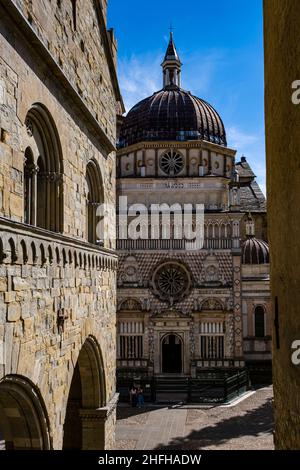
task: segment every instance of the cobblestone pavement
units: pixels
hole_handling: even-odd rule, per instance
[[[222,450],[265,450],[274,449],[273,440],[272,393],[272,387],[266,387],[257,390],[251,395],[233,406],[214,406],[204,407],[191,405],[182,407],[146,407],[142,409],[132,408],[124,404],[119,405],[116,438],[116,446],[117,450],[134,449],[142,450],[161,449],[188,449],[195,450],[199,449]]]

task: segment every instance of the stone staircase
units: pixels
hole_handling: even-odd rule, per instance
[[[186,402],[188,397],[188,378],[187,376],[172,374],[165,375],[161,375],[156,377],[156,403],[173,403]]]

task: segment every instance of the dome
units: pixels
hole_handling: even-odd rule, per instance
[[[120,131],[119,144],[119,149],[143,141],[154,141],[171,140],[175,141],[198,140],[204,140],[224,146],[227,145],[224,125],[219,115],[213,107],[205,101],[195,96],[176,85],[171,84],[135,105],[129,112],[125,118]]]
[[[269,249],[268,245],[265,241],[257,239],[254,237],[250,237],[243,243],[242,250],[242,264],[269,264]]]

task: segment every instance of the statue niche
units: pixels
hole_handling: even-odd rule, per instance
[[[135,286],[138,285],[142,285],[142,280],[140,275],[137,261],[135,257],[133,256],[129,256],[125,259],[122,272],[123,271],[121,275],[120,276],[120,284],[123,285],[127,284]]]

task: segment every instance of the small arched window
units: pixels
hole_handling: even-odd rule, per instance
[[[261,306],[257,306],[255,309],[255,314],[254,312],[255,318],[255,337],[260,338],[266,337],[265,336],[265,312],[263,307]]]
[[[63,164],[62,151],[59,136],[54,122],[50,114],[44,106],[39,103],[35,103],[27,114],[25,121],[28,135],[31,140],[31,146],[25,150],[24,181],[24,221],[29,224],[53,231],[58,232],[63,232]]]
[[[97,243],[97,224],[99,221],[99,217],[97,217],[97,210],[100,204],[104,202],[103,191],[103,187],[100,169],[97,163],[93,159],[88,163],[86,172],[87,192],[87,200],[86,219],[87,227],[86,229],[88,242],[95,244]]]

